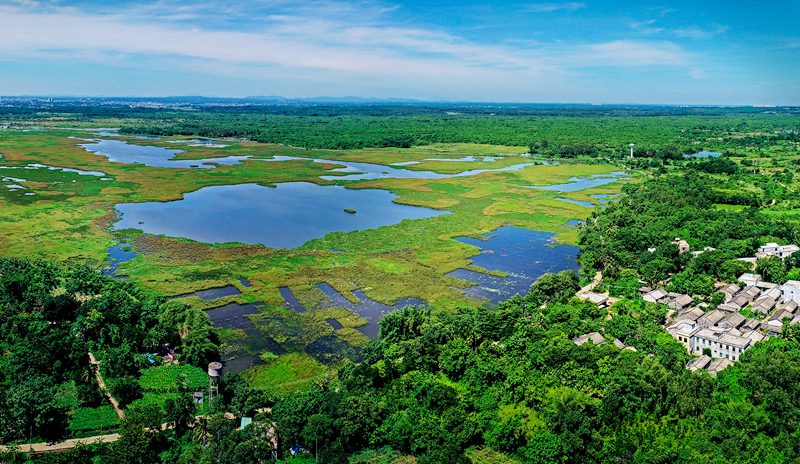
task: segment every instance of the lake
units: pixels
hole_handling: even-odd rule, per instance
[[[274,248],[295,248],[310,240],[323,237],[332,232],[345,232],[375,228],[395,224],[407,219],[421,219],[435,217],[450,212],[393,203],[397,196],[388,191],[375,189],[347,189],[341,186],[321,186],[306,182],[290,182],[268,187],[252,184],[207,187],[184,195],[184,199],[170,202],[129,203],[116,205],[121,220],[114,224],[115,229],[138,229],[150,234],[180,237],[208,243],[240,242],[250,244],[260,244]],[[345,208],[355,210],[355,214],[344,212]]]
[[[555,234],[509,226],[505,226],[483,236],[485,240],[468,237],[457,237],[458,241],[478,247],[482,251],[471,258],[472,264],[483,269],[507,273],[508,277],[499,277],[463,269],[458,269],[446,275],[473,282],[478,285],[463,290],[470,296],[496,304],[518,294],[524,295],[535,281],[545,273],[553,273],[565,270],[580,270],[577,261],[578,247],[566,245],[553,245]]]
[[[216,158],[189,160],[180,160],[174,159],[176,155],[183,152],[183,150],[153,146],[135,145],[120,140],[98,139],[91,139],[90,143],[80,144],[82,148],[92,153],[106,157],[109,161],[128,164],[140,164],[151,167],[172,168],[194,168],[207,169],[217,167],[214,165],[237,165],[250,158],[249,156],[232,156]]]

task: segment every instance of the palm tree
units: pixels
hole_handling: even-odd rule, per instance
[[[193,434],[193,441],[201,443],[203,448],[205,448],[207,439],[209,435],[209,429],[208,420],[206,416],[198,416],[197,420],[194,427]]]

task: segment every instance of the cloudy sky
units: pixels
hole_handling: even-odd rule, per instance
[[[621,103],[735,104],[800,104],[800,0],[748,1],[675,1],[656,3],[623,0],[559,2],[444,0],[401,1],[277,0],[204,0],[196,1],[0,0],[0,95],[71,95],[150,96],[187,95],[228,96],[280,95],[290,97],[336,96],[395,97],[435,100]]]

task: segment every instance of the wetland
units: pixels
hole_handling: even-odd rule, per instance
[[[549,160],[529,155],[527,147],[471,144],[439,144],[407,148],[378,148],[343,150],[313,150],[233,139],[125,136],[113,131],[87,132],[77,129],[45,129],[31,132],[7,131],[0,144],[6,189],[0,189],[1,215],[5,237],[0,242],[4,254],[35,257],[46,249],[50,255],[97,265],[105,275],[131,280],[206,312],[221,341],[226,370],[244,371],[255,386],[263,384],[276,363],[304,366],[288,383],[300,385],[346,359],[358,360],[363,346],[379,336],[379,321],[389,312],[408,306],[427,306],[436,311],[449,311],[464,305],[492,305],[526,290],[543,273],[577,268],[576,225],[637,177],[612,164],[589,164],[567,160]]]

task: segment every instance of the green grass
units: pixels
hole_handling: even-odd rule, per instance
[[[252,387],[267,391],[272,391],[280,393],[303,388],[308,386],[316,379],[320,378],[327,372],[326,368],[304,353],[292,353],[282,356],[268,364],[254,367],[245,372],[243,376]]]
[[[194,390],[201,389],[208,386],[208,376],[206,372],[196,367],[187,365],[166,365],[148,368],[143,371],[139,380],[139,383],[143,390],[150,392],[172,392],[177,391],[178,380],[185,374],[187,383],[189,390]]]
[[[100,431],[109,430],[117,427],[121,423],[118,416],[112,405],[105,405],[94,408],[81,408],[74,410],[70,416],[68,428],[74,434],[82,434],[88,431]]]
[[[765,209],[762,210],[764,214],[774,216],[780,216],[789,218],[793,218],[800,217],[800,209],[778,210]]]
[[[714,204],[714,208],[719,210],[730,211],[741,211],[747,208],[743,205],[716,204]]]
[[[472,447],[465,454],[472,464],[522,464],[522,462],[501,452],[495,451],[489,448],[479,447]]]

